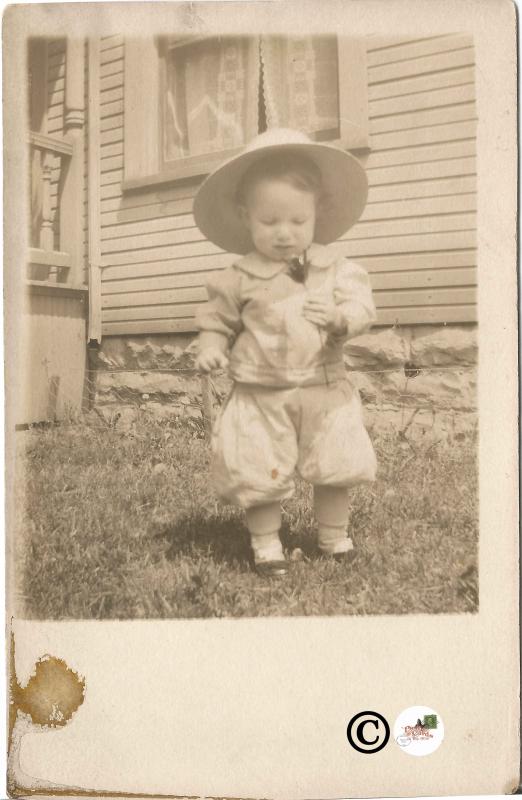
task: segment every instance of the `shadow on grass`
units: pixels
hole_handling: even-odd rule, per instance
[[[182,518],[174,524],[167,526],[155,535],[155,539],[162,539],[167,542],[166,559],[173,560],[180,555],[201,556],[210,556],[214,561],[232,565],[242,564],[246,565],[251,563],[251,554],[249,532],[240,518],[224,519],[218,516],[206,516],[201,513]],[[289,554],[298,547],[307,558],[313,559],[321,555],[316,551],[314,535],[311,530],[304,530],[298,534],[292,533],[288,524],[283,522],[280,534],[283,547]]]

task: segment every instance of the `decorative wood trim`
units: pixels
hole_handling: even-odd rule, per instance
[[[84,68],[85,39],[68,36],[66,42],[65,100],[65,129],[78,128],[83,128],[85,118],[84,95],[84,83],[85,79]]]
[[[73,149],[71,144],[62,137],[45,134],[31,131],[28,135],[28,143],[38,149],[56,154],[59,154],[67,156],[72,156]]]
[[[30,248],[28,261],[32,264],[43,266],[63,268],[70,268],[72,263],[70,254],[66,252],[60,251],[46,250],[38,248]]]
[[[84,172],[84,67],[85,39],[67,37],[66,44],[65,103],[65,138],[72,148],[72,155],[68,164],[62,164],[59,189],[60,205],[60,249],[71,254],[71,268],[69,277],[72,285],[80,285],[83,281],[84,254],[83,235],[83,206],[85,179]]]
[[[47,85],[48,71],[48,42],[46,38],[35,38],[29,39],[28,50],[28,65],[31,71],[30,96],[30,130],[45,134],[47,131],[47,124],[48,110],[47,99],[48,89]]]
[[[82,301],[87,294],[87,287],[83,286],[74,286],[66,285],[45,281],[27,280],[26,284],[29,294],[41,294],[75,298]]]
[[[100,167],[101,160],[100,125],[100,37],[90,37],[88,44],[88,95],[89,99],[88,114],[88,171],[89,175],[88,190],[88,257],[89,303],[87,341],[100,343],[102,338],[101,321],[101,200]]]
[[[42,208],[41,213],[42,217],[39,234],[39,248],[45,251],[52,251],[54,246],[54,239],[53,220],[54,216],[52,208],[51,195],[52,165],[51,154],[47,150],[42,153],[41,162],[42,188]]]

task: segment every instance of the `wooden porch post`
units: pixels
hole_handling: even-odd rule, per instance
[[[47,134],[47,118],[48,114],[47,101],[48,49],[47,39],[37,38],[29,41],[30,98],[30,131],[43,134]],[[48,242],[48,234],[42,233],[44,197],[43,156],[42,151],[36,148],[31,148],[31,246],[44,248]],[[51,241],[49,249],[53,249],[52,233],[51,229]],[[49,270],[48,267],[45,271],[45,279],[48,278]]]
[[[84,182],[85,109],[84,64],[85,42],[83,38],[68,38],[66,46],[65,93],[65,107],[64,130],[65,139],[70,142],[73,148],[72,156],[64,177],[60,208],[60,250],[70,253],[72,264],[69,277],[69,283],[74,286],[80,286],[85,283],[84,268],[84,256],[83,225],[85,180]]]
[[[88,229],[89,297],[88,340],[90,345],[101,344],[102,330],[101,307],[101,191],[100,171],[101,155],[100,130],[100,37],[90,37],[88,43],[88,173],[89,177],[88,188]]]

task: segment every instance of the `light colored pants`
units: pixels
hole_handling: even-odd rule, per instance
[[[363,423],[361,404],[357,390],[346,380],[335,384],[279,389],[241,384],[236,384],[217,418],[212,439],[214,485],[219,496],[228,502],[246,509],[279,501],[291,497],[294,491],[293,477],[296,470],[306,480],[317,486],[347,487],[375,479],[376,460],[373,448]]]

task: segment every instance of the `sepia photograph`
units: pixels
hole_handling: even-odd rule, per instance
[[[27,128],[30,204],[24,341],[25,393],[16,413],[22,455],[18,472],[16,604],[28,618],[144,618],[471,612],[478,610],[477,537],[476,107],[474,37],[462,31],[433,36],[259,35],[180,36],[174,30],[164,36],[32,37],[27,40]]]
[[[4,15],[4,304],[6,403],[7,610],[10,690],[8,785],[12,797],[53,796],[316,798],[511,793],[518,787],[518,648],[516,256],[516,19],[508,0],[405,0],[316,3],[253,2],[67,3],[10,6]],[[491,743],[499,729],[506,735],[491,765]]]

